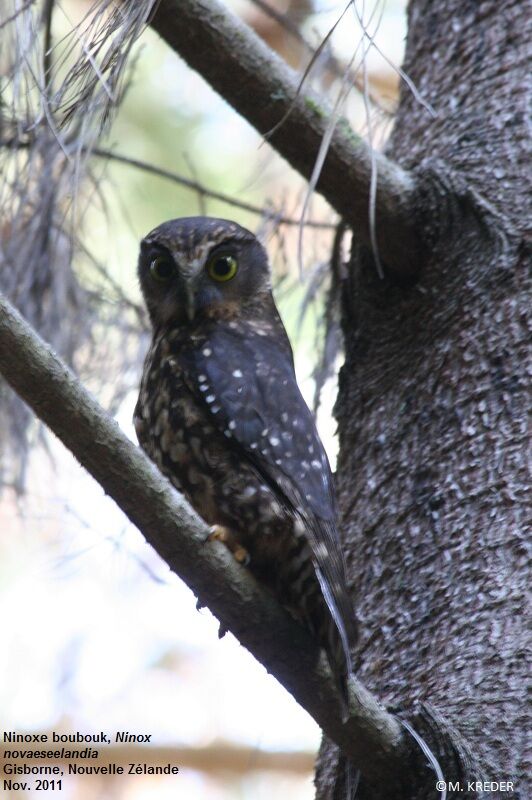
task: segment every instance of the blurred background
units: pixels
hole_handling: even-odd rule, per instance
[[[73,367],[133,440],[132,416],[141,366],[150,339],[134,270],[140,238],[166,218],[198,214],[229,217],[258,233],[271,254],[278,304],[294,345],[298,375],[308,403],[313,405],[319,340],[330,348],[317,424],[332,461],[335,457],[333,406],[339,334],[330,320],[328,346],[325,334],[331,256],[337,220],[319,196],[311,199],[304,228],[300,270],[298,266],[298,225],[307,186],[264,142],[262,138],[149,30],[144,31],[132,48],[124,75],[124,95],[109,124],[85,140],[93,155],[63,181],[65,146],[83,129],[79,116],[64,142],[52,123],[69,99],[61,90],[83,48],[83,34],[93,6],[79,0],[28,3],[6,0],[0,11],[0,72],[2,83],[0,142],[0,287]],[[176,797],[204,800],[277,797],[311,800],[313,764],[321,733],[314,722],[229,633],[219,640],[217,622],[207,609],[197,611],[195,597],[144,542],[143,538],[52,435],[42,430],[2,383],[0,387],[0,728],[20,732],[135,732],[152,734],[150,747],[106,746],[98,763],[178,764],[179,776],[66,777],[61,796],[66,799]],[[404,0],[351,5],[332,35],[306,81],[332,107],[347,84],[341,114],[376,147],[383,147],[397,98],[405,25]],[[343,13],[346,4],[326,0],[234,0],[227,3],[302,75],[312,54]],[[219,194],[235,199],[241,206],[220,200]],[[175,177],[152,173],[153,166]],[[25,793],[6,791],[7,799]]]

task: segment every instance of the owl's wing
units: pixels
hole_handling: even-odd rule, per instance
[[[315,570],[325,599],[342,641],[348,673],[352,671],[349,645],[354,643],[355,631],[352,605],[346,587],[345,568],[336,525],[336,512],[330,466],[311,413],[303,399],[296,381],[290,346],[286,340],[277,341],[271,336],[262,336],[248,328],[244,330],[226,328],[219,325],[212,329],[207,343],[181,351],[179,359],[187,385],[201,403],[208,409],[219,429],[226,435],[229,445],[236,448],[268,485],[279,501],[289,508],[292,514],[301,519],[313,554]]]

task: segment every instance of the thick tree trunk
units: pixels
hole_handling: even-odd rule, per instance
[[[527,63],[526,5],[518,0],[412,0],[409,9],[409,29],[405,69],[438,113],[432,120],[405,88],[388,155],[421,175],[427,192],[418,219],[431,246],[418,281],[407,286],[379,280],[368,253],[356,247],[345,286],[343,312],[346,352],[337,407],[341,447],[337,474],[350,578],[362,632],[357,668],[361,681],[421,734],[439,761],[446,781],[461,781],[461,791],[448,790],[447,797],[527,797],[525,757],[526,673],[524,618],[527,563],[525,535],[527,326],[525,208],[527,201],[525,107]],[[342,798],[336,750],[325,741],[318,766],[318,800]],[[396,797],[439,798],[435,776],[420,757],[409,786],[397,791]],[[466,780],[513,781],[513,792],[480,790]],[[360,783],[358,798],[381,798],[376,789]]]

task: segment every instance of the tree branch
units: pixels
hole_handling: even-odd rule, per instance
[[[6,300],[0,294],[0,371],[18,394],[50,428],[115,501],[158,553],[191,588],[203,605],[209,606],[220,620],[287,689],[368,778],[379,782],[395,780],[405,760],[404,741],[400,725],[355,678],[350,687],[350,718],[344,723],[341,718],[341,703],[325,656],[302,626],[298,625],[232,556],[221,542],[207,542],[209,528],[139,449],[122,432],[75,377]]]
[[[251,29],[225,8],[219,0],[160,0],[150,24],[171,47],[264,136],[271,132],[267,139],[287,161],[306,178],[310,178],[319,148],[330,121],[328,110],[315,94],[307,91],[298,93],[298,77]],[[416,218],[416,183],[412,175],[382,155],[375,154],[374,159],[378,180],[376,201],[377,239],[380,257],[389,268],[401,274],[410,275],[418,269],[421,246]],[[336,126],[318,183],[317,189],[354,229],[357,237],[370,246],[369,202],[372,167],[372,153],[366,142],[352,131],[346,120],[342,118]]]

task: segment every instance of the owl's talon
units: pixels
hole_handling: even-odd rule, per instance
[[[211,525],[209,536],[208,534],[206,541],[220,541],[226,544],[230,543],[232,539],[232,535],[230,529],[225,526],[221,525]]]
[[[218,638],[221,639],[228,633],[228,629],[220,623],[219,625],[218,634]]]
[[[233,555],[238,562],[244,566],[247,566],[250,562],[251,558],[248,552],[245,548],[241,546],[237,546],[233,551]]]
[[[207,541],[219,541],[225,544],[227,548],[233,555],[237,562],[245,566],[249,565],[250,557],[248,552],[243,546],[239,544],[231,530],[227,527],[222,525],[215,525],[211,527]]]

